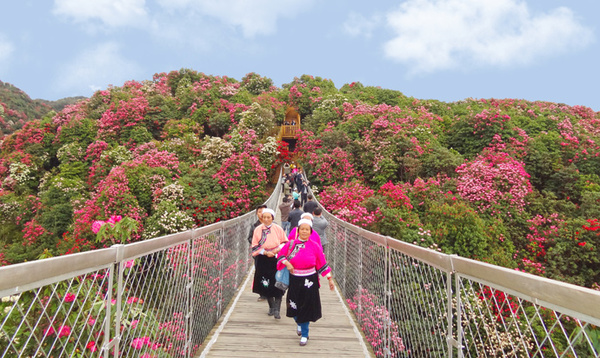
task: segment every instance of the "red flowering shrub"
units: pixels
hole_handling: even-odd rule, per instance
[[[234,154],[223,162],[220,168],[213,177],[222,187],[225,197],[232,201],[236,207],[244,211],[248,211],[266,199],[266,194],[263,190],[263,186],[267,179],[266,174],[266,170],[261,166],[258,158],[244,152],[240,154]]]
[[[321,204],[339,218],[355,225],[362,227],[366,227],[375,223],[382,218],[379,209],[372,211],[367,209],[365,205],[365,201],[374,195],[374,191],[355,180],[355,181],[346,182],[341,184],[335,184],[324,187],[319,196]]]

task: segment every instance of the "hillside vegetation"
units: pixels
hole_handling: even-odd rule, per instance
[[[28,124],[3,140],[0,153],[0,215],[1,260],[6,264],[150,238],[237,216],[267,198],[267,181],[287,150],[273,138],[273,128],[281,123],[286,108],[291,105],[301,113],[303,130],[298,140],[295,155],[316,188],[321,203],[339,217],[367,229],[430,248],[591,287],[600,281],[597,222],[600,217],[600,115],[586,107],[511,99],[472,99],[451,103],[407,97],[400,92],[353,83],[337,88],[330,80],[304,75],[277,89],[268,78],[252,73],[239,80],[184,70],[156,74],[153,79],[109,88]]]
[[[11,84],[0,81],[0,138],[17,130],[23,127],[24,124],[35,119],[40,119],[48,113],[53,110],[57,112],[63,109],[65,106],[73,104],[86,97],[72,97],[61,99],[57,101],[50,101],[37,99],[33,100],[24,92]]]

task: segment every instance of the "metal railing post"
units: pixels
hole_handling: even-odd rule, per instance
[[[348,295],[347,288],[347,272],[348,260],[347,251],[348,235],[347,231],[348,231],[345,227],[344,229],[344,258],[343,279],[343,289],[344,295]]]
[[[460,285],[460,276],[457,274],[455,274],[456,296],[456,308],[455,313],[456,311],[457,331],[457,352],[458,350],[457,358],[464,358],[463,345],[463,341],[462,318],[462,307]]]
[[[192,303],[192,291],[194,278],[192,276],[192,271],[194,266],[193,243],[193,235],[188,242],[188,258],[187,260],[188,264],[187,271],[188,283],[186,286],[187,299],[186,300],[187,311],[186,316],[186,336],[187,340],[186,347],[186,354],[188,358],[192,357],[191,356],[192,338],[192,330],[191,328],[193,312],[191,301]]]
[[[447,300],[447,310],[446,308],[447,314],[447,334],[446,338],[448,353],[448,357],[451,358],[452,356],[454,342],[452,326],[453,319],[452,298],[452,272],[447,272],[446,282],[447,290],[446,288]]]
[[[385,277],[385,291],[386,301],[385,305],[389,315],[389,317],[386,317],[385,327],[386,331],[385,333],[386,347],[386,356],[391,357],[392,346],[391,339],[391,326],[392,322],[391,315],[391,268],[391,251],[386,239],[386,245],[385,249],[386,253],[386,263],[385,268],[386,272]]]
[[[105,306],[105,311],[104,332],[105,332],[103,340],[102,349],[102,354],[104,358],[108,358],[111,344],[111,329],[112,303],[111,305],[112,298],[112,294],[114,279],[114,274],[115,268],[117,264],[112,264],[109,269],[109,274],[108,285],[106,294],[104,298]]]
[[[358,265],[359,269],[358,282],[358,298],[359,296],[358,308],[359,312],[362,312],[362,307],[363,309],[362,302],[362,291],[363,293],[362,287],[363,265],[363,257],[362,240],[363,239],[359,238],[358,253],[358,258],[359,260]]]
[[[114,344],[114,348],[113,352],[115,357],[119,356],[119,349],[121,337],[121,322],[122,308],[123,286],[123,253],[124,245],[118,244],[112,246],[116,248],[116,260],[115,266],[118,267],[117,288],[115,320],[115,335],[113,340]]]
[[[224,234],[224,230],[222,227],[220,230],[218,250],[219,250],[219,291],[217,305],[217,319],[220,317],[223,310],[223,301],[224,271],[224,252],[223,248],[225,247],[224,242],[225,241]]]

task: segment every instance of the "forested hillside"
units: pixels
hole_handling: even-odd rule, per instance
[[[337,88],[331,80],[304,75],[278,88],[268,78],[252,73],[239,80],[185,70],[156,74],[152,80],[128,83],[97,92],[90,98],[29,123],[3,141],[0,154],[1,260],[6,264],[150,238],[232,217],[248,211],[266,198],[268,178],[286,150],[275,140],[273,128],[281,123],[286,108],[291,105],[301,113],[303,130],[294,153],[315,187],[322,204],[339,217],[357,225],[419,245],[595,288],[600,280],[598,253],[600,206],[600,115],[586,107],[511,99],[472,99],[451,103],[407,97],[400,92],[353,83]]]
[[[40,119],[49,112],[53,110],[57,112],[61,110],[67,105],[73,104],[86,97],[72,97],[66,98],[56,101],[38,100],[40,99],[33,100],[24,92],[11,84],[0,81],[0,139],[5,135],[13,133],[16,130],[22,128],[26,122],[36,119]]]

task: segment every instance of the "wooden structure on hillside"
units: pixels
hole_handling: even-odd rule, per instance
[[[300,129],[301,124],[300,115],[294,108],[288,107],[286,111],[284,120],[280,130],[280,139],[295,139],[296,134]]]

